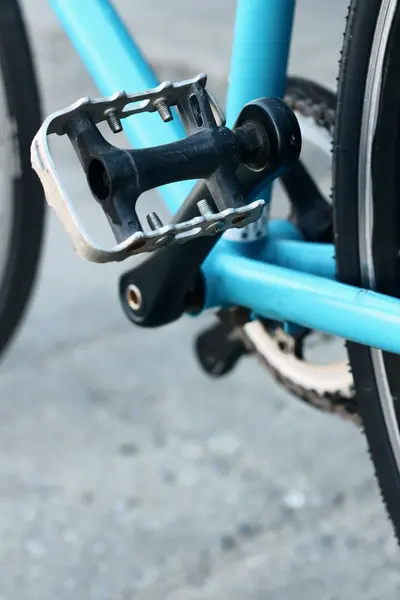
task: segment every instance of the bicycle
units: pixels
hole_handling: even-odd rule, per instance
[[[382,494],[397,535],[400,540],[400,413],[398,409],[400,345],[399,211],[395,203],[400,87],[396,82],[400,67],[400,3],[395,0],[351,0],[343,44],[337,96],[313,81],[285,76],[296,0],[238,0],[226,118],[207,88],[203,73],[185,82],[160,84],[109,0],[68,1],[49,0],[61,23],[105,98],[84,98],[46,118],[31,146],[32,163],[42,182],[48,203],[55,208],[80,255],[96,262],[109,262],[148,252],[148,258],[121,276],[119,292],[122,305],[129,320],[140,327],[159,327],[189,313],[194,316],[207,309],[216,310],[217,324],[197,337],[195,347],[201,366],[212,376],[226,375],[244,354],[256,353],[280,383],[309,404],[363,424]],[[57,174],[46,138],[52,134],[68,136],[86,174],[89,189],[107,217],[117,243],[113,248],[100,248],[87,235]],[[331,365],[314,365],[305,359],[304,344],[314,330],[346,339],[351,373],[346,361]],[[333,139],[333,202],[323,194],[300,156],[302,134],[327,154]],[[157,187],[173,216],[166,226],[155,212],[147,213],[147,227],[135,212],[135,202],[143,191]],[[268,219],[272,180],[280,178],[291,202],[291,216],[285,220]],[[107,141],[96,126],[104,120],[113,133],[124,132],[134,150],[120,149]],[[3,5],[16,9],[16,0],[8,0]]]

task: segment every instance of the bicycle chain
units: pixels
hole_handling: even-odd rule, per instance
[[[293,381],[271,366],[263,357],[260,353],[256,352],[258,356],[278,383],[290,392],[295,395],[308,404],[325,412],[334,413],[359,425],[360,421],[355,393],[350,397],[342,396],[339,389],[336,393],[328,393],[321,395],[314,390],[305,388],[297,384]],[[309,98],[304,98],[286,95],[284,99],[293,111],[300,113],[303,117],[309,117],[313,118],[317,126],[322,127],[328,131],[333,136],[335,121],[335,110],[331,109],[324,103],[315,103]],[[251,341],[247,337],[247,342]]]
[[[302,116],[313,118],[317,126],[325,128],[333,137],[333,133],[335,124],[335,110],[331,109],[324,103],[317,104],[310,99],[301,98],[293,96],[285,95],[284,100],[294,112],[299,112]]]

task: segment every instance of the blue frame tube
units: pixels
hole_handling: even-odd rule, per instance
[[[261,251],[257,255],[259,259],[266,263],[277,265],[297,271],[304,272],[330,279],[335,279],[336,275],[335,250],[333,245],[283,239],[273,239],[269,235]]]
[[[296,0],[237,0],[234,36],[226,111],[227,125],[231,127],[245,104],[256,98],[265,97],[283,97],[286,83],[286,77]],[[272,189],[270,185],[259,196],[269,203]]]
[[[237,4],[229,86],[227,101],[227,126],[232,126],[244,105],[254,99],[266,96],[272,96],[283,97],[285,88],[287,67],[296,0],[237,0]]]
[[[396,353],[400,353],[400,300],[311,275],[271,265],[267,265],[231,252],[220,251],[213,259],[213,276],[207,280],[207,307],[236,305],[251,307],[256,314],[279,321],[289,321],[310,328],[326,332],[349,340]]]

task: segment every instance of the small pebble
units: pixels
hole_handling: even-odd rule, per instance
[[[181,449],[181,454],[186,458],[193,460],[200,460],[204,455],[204,451],[202,447],[199,443],[193,442],[183,443]]]
[[[176,480],[177,484],[182,487],[189,487],[193,485],[197,482],[199,478],[199,472],[195,469],[186,469],[178,473]]]
[[[68,591],[73,591],[76,587],[76,579],[75,579],[71,577],[67,579],[66,579],[63,584],[64,589]]]
[[[358,547],[359,545],[359,540],[356,538],[352,536],[349,536],[345,541],[346,546],[347,548],[352,550]]]
[[[335,536],[331,534],[324,534],[320,536],[320,542],[323,547],[328,548],[332,548],[335,542]]]
[[[45,555],[46,553],[46,549],[42,542],[40,540],[36,540],[32,539],[34,540],[28,540],[26,544],[26,547],[29,553],[33,556],[37,557],[41,557]]]
[[[31,523],[34,521],[38,514],[38,512],[36,508],[28,506],[24,508],[23,513],[23,517],[26,522]]]
[[[306,500],[305,496],[302,492],[295,490],[290,490],[284,495],[283,500],[284,505],[291,509],[296,510],[302,509],[306,505]]]
[[[106,545],[104,542],[100,541],[96,542],[92,545],[92,553],[97,556],[103,556],[106,550]]]
[[[77,533],[70,529],[65,529],[62,536],[64,540],[67,544],[71,544],[75,543],[78,539]]]
[[[176,478],[175,473],[168,469],[164,469],[161,474],[163,481],[169,485],[174,485],[176,482]]]
[[[121,455],[126,456],[134,456],[138,454],[139,452],[139,448],[136,444],[128,442],[121,444],[118,449],[118,453]]]
[[[219,434],[212,436],[209,441],[209,447],[211,451],[217,454],[228,456],[233,456],[239,451],[240,447],[240,443],[236,437],[231,434],[227,432],[223,432]]]
[[[339,492],[333,497],[332,501],[332,505],[336,507],[340,507],[344,505],[345,501],[345,495],[343,492]]]
[[[239,525],[238,530],[239,535],[249,539],[253,538],[260,534],[262,530],[261,526],[259,524],[246,522]]]
[[[88,491],[89,492],[84,492],[81,497],[82,504],[86,505],[87,506],[91,505],[94,501],[94,495],[92,492]]]
[[[236,548],[237,544],[236,540],[233,535],[229,534],[226,534],[221,537],[221,547],[223,551],[230,551]]]
[[[43,572],[43,570],[41,566],[39,565],[34,565],[29,568],[29,578],[32,580],[36,580],[40,578]]]

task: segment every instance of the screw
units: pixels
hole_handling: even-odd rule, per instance
[[[107,109],[104,114],[106,118],[108,124],[111,130],[114,134],[121,132],[123,129],[121,121],[115,109]]]
[[[215,213],[214,212],[210,204],[207,199],[203,199],[196,204],[201,215],[202,216],[206,217],[211,216]],[[216,234],[221,232],[224,226],[223,222],[219,220],[219,222],[211,224],[206,227],[205,232],[209,234]]]
[[[163,223],[157,214],[158,213],[152,212],[145,216],[151,230],[155,231],[163,227]],[[173,235],[164,235],[156,240],[155,244],[158,246],[165,246],[173,239]]]
[[[214,211],[211,207],[210,203],[205,199],[201,199],[197,204],[198,209],[202,217],[203,216],[208,216],[212,215]]]
[[[157,214],[158,213],[152,212],[146,216],[146,219],[148,223],[151,230],[154,231],[162,227],[163,227],[163,223]]]
[[[126,289],[126,298],[128,305],[132,311],[137,311],[141,308],[143,300],[142,295],[138,287],[132,284],[129,284]]]
[[[173,118],[172,112],[169,105],[167,103],[165,99],[166,98],[160,98],[154,102],[154,106],[157,110],[159,114],[164,122],[168,122],[172,120]]]

